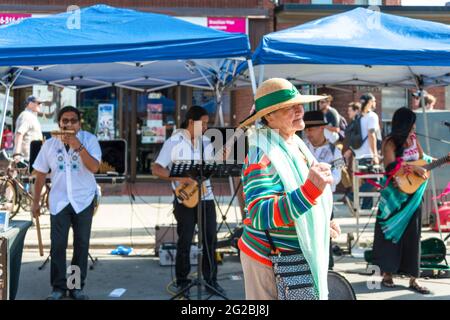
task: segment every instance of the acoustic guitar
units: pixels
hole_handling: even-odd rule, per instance
[[[396,180],[398,187],[401,191],[408,194],[412,194],[429,178],[429,171],[442,165],[450,160],[449,156],[445,156],[428,164],[425,160],[421,160],[406,162],[407,165],[415,166],[419,166],[427,170],[426,175],[427,179],[424,179],[413,172],[409,172],[403,167],[394,175],[394,179]]]
[[[190,184],[186,183],[183,183],[176,187],[175,191],[175,195],[178,200],[182,202],[183,205],[189,208],[193,208],[198,205],[199,196],[198,192],[199,192],[198,184],[199,183],[195,182]],[[206,194],[206,187],[204,183],[202,185],[202,194]]]

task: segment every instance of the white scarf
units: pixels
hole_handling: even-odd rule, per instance
[[[301,249],[310,267],[321,300],[328,300],[328,286],[327,281],[328,273],[330,230],[330,221],[333,204],[333,199],[331,189],[328,184],[322,194],[316,200],[316,205],[295,220],[295,224],[300,246]],[[298,148],[288,148],[283,138],[274,130],[265,127],[261,129],[251,130],[249,134],[249,145],[259,147],[269,159],[276,170],[280,177],[286,192],[290,192],[295,190],[305,183],[309,170],[301,157],[302,152],[310,165],[317,161],[302,140],[296,135],[293,136],[293,141]]]

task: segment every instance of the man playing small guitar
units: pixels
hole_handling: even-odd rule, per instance
[[[196,181],[189,177],[175,178],[170,177],[170,170],[174,162],[184,160],[213,160],[213,148],[209,139],[202,135],[207,129],[209,118],[206,110],[198,106],[192,106],[187,112],[185,120],[181,126],[164,144],[152,168],[152,173],[162,179],[171,181],[176,198],[174,202],[174,213],[177,224],[177,231],[178,237],[175,268],[176,272],[176,284],[180,291],[190,284],[188,277],[190,270],[190,250],[195,228],[197,222],[197,192]],[[217,282],[217,264],[215,258],[215,249],[217,240],[216,231],[216,214],[213,194],[210,181],[206,179],[202,193],[203,219],[202,223],[203,235],[203,262],[202,269],[205,282],[220,292],[224,292]],[[191,199],[195,202],[193,204],[185,201]]]

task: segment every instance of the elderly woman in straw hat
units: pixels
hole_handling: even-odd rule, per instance
[[[328,299],[327,277],[330,229],[330,218],[333,200],[330,185],[332,181],[330,165],[317,162],[304,143],[295,133],[305,128],[303,117],[304,113],[303,104],[323,99],[323,96],[302,95],[288,80],[277,78],[273,78],[262,83],[255,96],[255,111],[241,123],[241,127],[248,126],[260,118],[263,124],[261,128],[248,130],[249,148],[243,170],[243,184],[245,199],[246,215],[244,232],[239,242],[245,285],[246,298],[262,300],[291,299]],[[291,255],[299,254],[302,258],[296,262],[284,263],[285,271],[301,269],[300,275],[288,279],[278,275],[283,269],[283,259],[277,262],[276,257]],[[338,235],[340,231],[338,226],[332,226],[331,235]]]

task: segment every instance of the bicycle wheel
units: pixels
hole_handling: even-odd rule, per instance
[[[28,194],[21,194],[20,199],[20,205],[24,211],[30,212],[33,200]],[[27,191],[23,191],[21,192],[25,192]]]
[[[8,179],[0,179],[0,204],[2,209],[10,211],[11,218],[13,218],[18,212],[20,208],[20,203],[19,196],[17,191],[17,187],[14,182]]]
[[[45,192],[42,198],[41,208],[44,208],[44,213],[50,213],[49,200],[49,196],[50,190],[48,186],[45,186]]]
[[[20,207],[25,211],[30,212],[31,210],[32,200],[32,196],[27,190],[23,184],[19,181],[16,181],[16,188],[19,199],[18,197]]]

